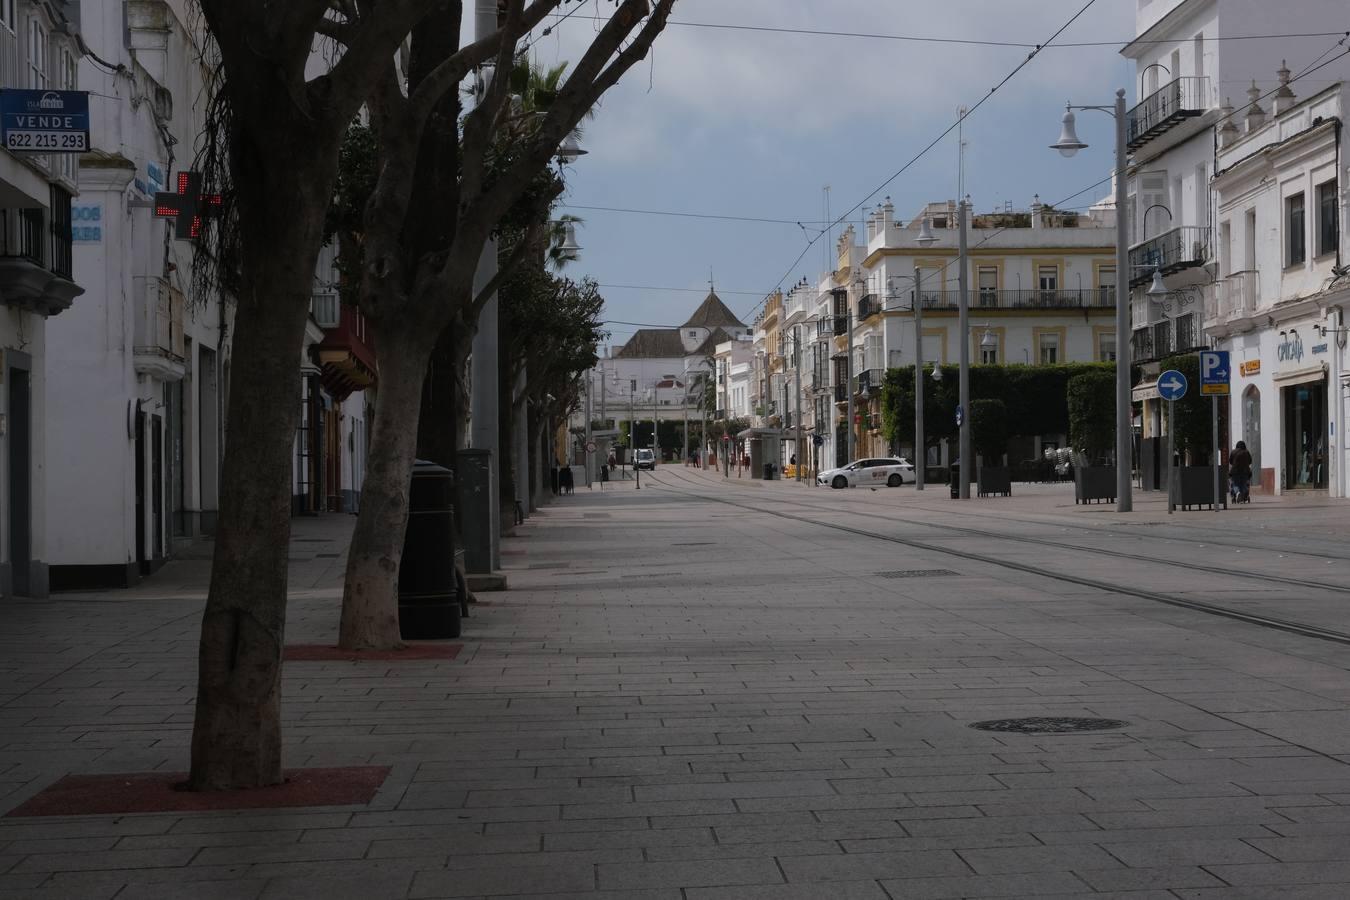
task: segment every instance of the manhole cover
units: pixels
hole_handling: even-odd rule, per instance
[[[891,579],[951,576],[959,575],[955,571],[943,569],[922,569],[920,570],[904,570],[876,572],[875,577]]]
[[[1052,733],[1070,733],[1108,730],[1128,726],[1128,722],[1114,719],[1070,717],[1029,717],[1025,718],[990,720],[972,723],[969,727],[979,730],[1001,732],[1029,734]]]

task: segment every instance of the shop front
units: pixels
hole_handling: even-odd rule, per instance
[[[1289,328],[1279,332],[1275,352],[1277,367],[1273,382],[1279,397],[1280,435],[1280,483],[1283,490],[1326,490],[1328,481],[1328,448],[1329,444],[1327,364],[1324,360],[1325,344],[1308,345],[1303,339],[1303,328]]]

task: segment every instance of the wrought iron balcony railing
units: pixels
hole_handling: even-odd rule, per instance
[[[881,312],[882,308],[880,297],[875,294],[868,294],[859,299],[858,306],[858,321],[864,321]]]
[[[1181,226],[1160,234],[1130,248],[1129,255],[1131,270],[1130,286],[1136,286],[1150,280],[1157,269],[1166,275],[1188,268],[1203,265],[1210,260],[1210,228],[1199,226]]]
[[[1176,78],[1145,98],[1127,113],[1127,149],[1133,151],[1174,127],[1185,119],[1202,115],[1209,105],[1209,79],[1203,76],[1184,76]]]
[[[971,309],[1109,309],[1115,306],[1115,286],[1103,286],[1098,288],[1070,289],[1011,289],[1003,290],[985,289],[970,292],[969,303]],[[924,291],[920,294],[924,310],[959,309],[960,291],[938,291]]]

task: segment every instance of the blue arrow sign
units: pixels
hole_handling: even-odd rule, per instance
[[[1176,370],[1167,370],[1160,375],[1157,382],[1157,386],[1160,397],[1165,400],[1172,401],[1178,400],[1184,397],[1187,391],[1188,383],[1184,375]]]
[[[955,410],[955,420],[957,427],[961,427],[964,419],[964,408],[958,405]]]

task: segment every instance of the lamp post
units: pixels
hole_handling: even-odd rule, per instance
[[[1067,106],[1062,121],[1062,132],[1059,140],[1050,146],[1068,158],[1088,146],[1076,136],[1074,109],[1092,109],[1106,112],[1115,118],[1115,145],[1116,269],[1117,273],[1116,304],[1116,422],[1117,512],[1132,511],[1132,409],[1130,395],[1130,357],[1128,293],[1129,278],[1126,207],[1127,124],[1124,88],[1116,92],[1114,106]]]
[[[959,425],[958,448],[960,464],[960,482],[958,494],[959,499],[969,499],[969,491],[972,459],[971,444],[969,397],[969,323],[967,243],[969,196],[960,199],[958,205],[959,249],[959,265],[958,276],[959,296],[958,329],[960,336],[959,358],[958,401],[961,414]]]
[[[924,393],[922,313],[922,295],[918,259],[915,255],[913,262],[914,299],[913,304],[915,331],[915,446],[916,490],[924,491],[926,471],[926,440],[924,430]],[[922,248],[930,247],[937,239],[932,230],[930,220],[925,216],[921,222],[920,231],[915,243]]]

